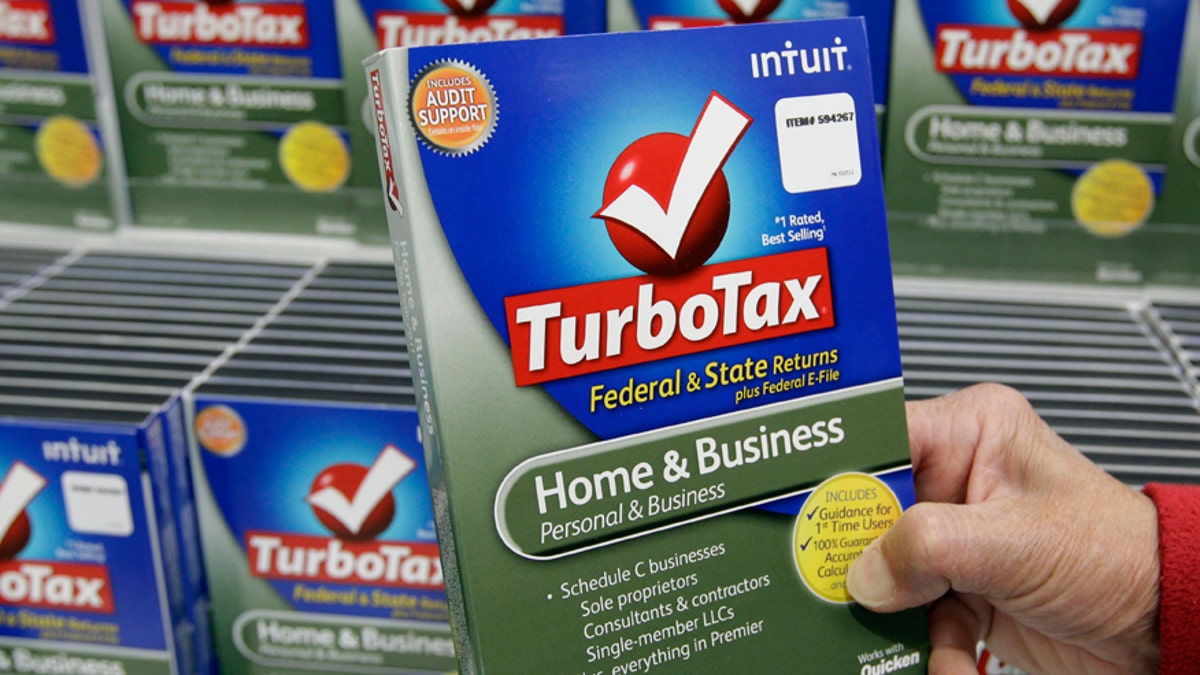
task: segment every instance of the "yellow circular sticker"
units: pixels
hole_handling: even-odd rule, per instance
[[[898,499],[888,486],[876,477],[860,473],[845,473],[832,477],[814,489],[806,501],[797,519],[794,535],[794,554],[797,567],[804,582],[812,593],[830,602],[848,603],[853,600],[846,589],[845,579],[850,564],[860,556],[865,547],[890,527],[900,515],[901,509]]]
[[[1125,235],[1142,225],[1149,216],[1154,204],[1154,189],[1149,177],[1137,164],[1124,160],[1106,160],[1091,167],[1076,181],[1071,195],[1072,210],[1077,221],[1092,234],[1102,237],[1117,237]]]
[[[35,135],[35,152],[40,165],[47,174],[63,185],[73,188],[85,187],[97,180],[101,173],[103,163],[101,149],[96,138],[88,127],[77,119],[67,116],[55,116],[44,121]]]
[[[454,61],[434,63],[416,77],[410,93],[410,112],[415,127],[420,137],[431,149],[452,155],[469,153],[486,144],[496,124],[497,108],[494,92],[486,77],[470,65]]]
[[[223,405],[215,405],[198,412],[193,423],[197,440],[202,447],[215,454],[228,457],[238,454],[244,447],[247,437],[247,431],[243,419],[233,409]]]
[[[309,192],[329,192],[341,187],[348,177],[350,169],[349,151],[344,140],[332,127],[316,121],[305,121],[292,126],[281,139],[279,149],[279,159],[284,172],[290,181],[298,187]]]

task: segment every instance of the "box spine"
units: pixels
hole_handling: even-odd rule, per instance
[[[108,184],[114,217],[118,228],[127,226],[132,223],[132,209],[129,196],[126,166],[117,111],[116,93],[109,63],[108,49],[103,32],[101,10],[98,3],[88,0],[77,0],[83,29],[83,37],[87,49],[98,124],[104,145],[104,156],[109,177]]]
[[[414,204],[408,196],[426,193],[415,137],[403,105],[393,105],[391,97],[402,101],[407,99],[409,83],[407,49],[395,47],[364,60],[376,124],[376,147],[389,231],[392,242],[404,329],[407,339],[415,395],[431,493],[445,588],[460,675],[474,675],[479,672],[473,656],[472,632],[469,628],[462,581],[457,561],[441,455],[435,403],[428,365],[429,358],[419,279],[416,268],[418,237],[414,229],[415,211],[426,211],[432,217],[432,206]],[[385,80],[390,83],[386,97],[382,85]]]
[[[209,602],[207,583],[203,562],[195,500],[187,454],[187,431],[184,407],[181,396],[174,395],[161,414],[166,431],[166,446],[180,553],[180,563],[186,591],[184,612],[191,626],[193,647],[195,654],[195,672],[201,675],[216,673],[216,667],[212,657],[212,641],[207,614]]]
[[[163,421],[157,414],[152,419],[150,425],[139,433],[139,440],[145,456],[145,467],[149,500],[153,505],[154,533],[165,584],[164,613],[174,673],[196,673],[195,652],[190,621],[188,621],[186,607],[188,594],[185,583],[175,510],[169,486],[170,474]]]

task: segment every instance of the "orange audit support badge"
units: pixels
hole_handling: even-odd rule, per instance
[[[453,155],[471,153],[486,143],[495,126],[498,111],[495,94],[488,80],[472,66],[464,63],[446,61],[432,64],[417,77],[411,90],[410,110],[414,126],[422,140],[433,150]]]
[[[201,446],[212,453],[226,457],[236,455],[244,448],[247,437],[246,425],[239,414],[231,408],[223,405],[213,405],[197,413],[194,422],[194,427],[197,439]]]

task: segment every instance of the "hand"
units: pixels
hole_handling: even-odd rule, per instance
[[[976,674],[976,645],[980,639],[1003,661],[1033,673],[1106,675],[1155,673],[1158,662],[1157,624],[1159,567],[1157,510],[1149,498],[1109,476],[1056,434],[1019,393],[999,385],[979,385],[947,396],[907,405],[917,503],[886,533],[868,547],[848,572],[848,590],[863,607],[883,613],[930,604],[931,674]]]

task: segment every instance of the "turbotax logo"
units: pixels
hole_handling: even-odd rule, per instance
[[[620,255],[647,275],[594,282],[504,298],[516,385],[524,386],[833,326],[826,250],[813,249],[705,265],[726,235],[730,218],[730,190],[722,168],[754,120],[716,91],[711,93],[689,136],[660,131],[635,140],[618,155],[605,178],[602,208],[593,216],[604,220],[610,238]]]

